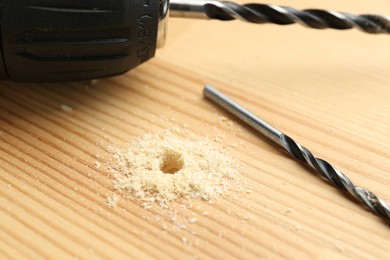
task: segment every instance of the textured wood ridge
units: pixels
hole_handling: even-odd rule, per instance
[[[329,161],[342,171],[356,184],[371,190],[386,201],[390,202],[390,36],[373,36],[354,31],[310,30],[299,26],[253,25],[240,22],[218,22],[170,19],[168,44],[159,50],[155,59],[122,76],[101,80],[93,84],[86,82],[62,84],[21,84],[0,82],[0,258],[95,258],[136,259],[239,258],[243,259],[314,258],[326,259],[343,258],[360,259],[387,258],[390,245],[390,230],[388,225],[309,170],[293,160],[285,153],[202,98],[202,85],[209,83],[220,89],[307,147],[317,156]],[[252,191],[239,195],[231,194],[211,205],[197,200],[185,214],[198,220],[179,231],[165,230],[163,223],[169,223],[169,216],[159,215],[153,210],[145,210],[133,201],[120,199],[114,208],[106,202],[114,193],[111,176],[104,165],[110,157],[106,148],[113,144],[123,145],[147,132],[153,132],[178,126],[183,127],[198,136],[224,135],[223,144],[232,146],[230,153],[244,164],[243,179]],[[355,13],[390,13],[390,3],[386,0],[343,2],[333,0],[324,2],[300,1],[273,1],[273,3],[303,8],[315,7],[349,11]],[[221,116],[227,117],[233,124],[218,121]]]

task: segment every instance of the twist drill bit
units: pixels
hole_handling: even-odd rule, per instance
[[[204,95],[211,100],[234,115],[271,140],[282,147],[296,159],[309,165],[321,176],[327,179],[338,188],[343,191],[346,191],[376,214],[386,220],[390,220],[390,208],[388,204],[370,191],[354,185],[348,177],[325,160],[316,157],[306,148],[301,145],[279,130],[275,128],[251,112],[241,106],[211,86],[206,86],[204,89]]]
[[[170,15],[178,17],[186,17],[212,19],[216,19],[225,21],[237,19],[252,23],[262,24],[267,23],[272,23],[280,25],[287,25],[297,23],[310,28],[321,29],[329,28],[341,30],[356,28],[364,32],[372,34],[386,34],[390,33],[390,17],[375,15],[355,15],[347,13],[315,9],[299,10],[289,7],[285,7],[267,4],[261,4],[253,3],[241,5],[228,1],[206,0],[170,0]]]

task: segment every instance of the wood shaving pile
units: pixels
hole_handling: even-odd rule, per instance
[[[121,192],[123,196],[139,201],[145,207],[157,205],[167,209],[172,201],[180,199],[201,199],[209,202],[218,198],[231,187],[233,183],[237,184],[241,164],[226,153],[226,149],[222,147],[214,141],[207,138],[197,139],[190,137],[182,138],[177,136],[171,131],[166,131],[161,134],[147,134],[135,141],[130,143],[127,148],[109,148],[114,157],[109,167],[114,176],[114,187]]]

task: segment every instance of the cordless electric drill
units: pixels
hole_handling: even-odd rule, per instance
[[[168,9],[172,16],[227,20],[240,19],[248,22],[261,24],[270,23],[285,25],[296,23],[315,29],[333,28],[342,30],[356,28],[368,33],[390,33],[390,22],[387,17],[374,15],[362,15],[358,16],[345,13],[314,9],[300,11],[293,8],[255,3],[240,5],[232,2],[211,0],[24,0],[1,0],[0,5],[1,21],[0,34],[0,79],[7,80],[36,82],[49,81],[72,81],[105,77],[123,73],[152,58],[158,45],[162,45],[165,39]]]

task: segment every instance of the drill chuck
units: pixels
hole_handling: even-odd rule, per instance
[[[72,81],[97,78],[120,74],[127,71],[148,60],[154,56],[158,38],[160,42],[164,40],[164,28],[165,20],[168,10],[168,0],[87,0],[83,1],[75,0],[60,1],[56,0],[3,0],[1,7],[1,47],[0,78],[17,81],[39,82],[44,81]]]

